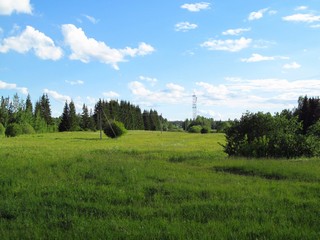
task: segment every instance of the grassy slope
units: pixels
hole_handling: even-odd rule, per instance
[[[55,239],[65,238],[82,239],[102,238],[117,239],[148,239],[152,238],[163,239],[318,239],[320,235],[320,163],[319,159],[270,160],[227,159],[218,143],[224,141],[224,136],[219,134],[193,135],[182,133],[167,133],[132,131],[122,138],[114,140],[109,139],[99,140],[99,133],[61,133],[24,136],[8,139],[0,138],[0,238]]]

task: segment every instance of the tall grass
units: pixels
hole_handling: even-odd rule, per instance
[[[98,133],[57,133],[6,138],[0,139],[0,239],[7,239],[320,239],[320,182],[320,159],[268,160],[228,159],[219,144],[224,141],[224,136],[219,134],[196,135],[183,133],[167,133],[132,131],[120,139],[104,139],[100,142]]]

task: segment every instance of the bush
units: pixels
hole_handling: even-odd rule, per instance
[[[15,123],[12,123],[8,125],[6,129],[5,134],[8,137],[14,137],[22,134],[22,129],[20,125]]]
[[[22,133],[23,134],[34,134],[35,132],[34,128],[28,123],[25,123],[21,125]]]
[[[201,130],[201,134],[206,134],[210,132],[209,128],[207,127],[203,127]]]
[[[241,119],[234,122],[226,131],[226,145],[224,145],[224,151],[230,156],[239,156],[261,158],[271,157],[274,158],[291,158],[305,156],[314,156],[320,153],[315,151],[318,149],[319,144],[314,141],[316,137],[313,135],[308,140],[307,136],[301,134],[302,130],[302,125],[296,117],[290,117],[280,114],[273,116],[269,113],[265,114],[260,112],[255,114],[249,113],[244,114]]]
[[[1,122],[0,124],[0,137],[4,136],[5,134],[5,128]]]
[[[191,126],[188,130],[189,133],[201,133],[202,127],[201,125],[193,125],[195,126]]]
[[[103,130],[106,135],[111,138],[115,138],[119,137],[127,132],[126,128],[125,128],[123,122],[113,121],[109,124],[107,123]]]

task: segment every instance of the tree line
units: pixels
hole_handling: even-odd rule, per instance
[[[12,99],[9,97],[1,97],[0,104],[0,135],[6,132],[8,136],[31,133],[38,133],[64,131],[86,131],[88,130],[95,131],[99,129],[101,124],[105,125],[108,120],[115,120],[123,123],[126,129],[131,130],[144,130],[157,131],[162,130],[167,131],[170,127],[170,123],[155,110],[146,110],[142,111],[139,106],[134,105],[127,101],[122,101],[110,100],[112,101],[99,100],[95,105],[93,110],[89,109],[87,105],[83,104],[82,113],[77,113],[75,105],[73,101],[65,102],[61,117],[52,117],[50,100],[47,94],[43,94],[33,106],[30,95],[24,100],[15,94]]]
[[[299,97],[297,109],[289,110],[284,110],[280,113],[273,114],[260,112],[256,113],[252,113],[248,112],[242,115],[240,119],[232,122],[230,127],[226,131],[226,143],[223,147],[225,152],[230,156],[237,156],[261,158],[291,158],[305,156],[311,157],[320,155],[320,101],[319,97],[306,97]]]

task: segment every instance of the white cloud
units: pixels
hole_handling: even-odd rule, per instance
[[[0,3],[0,15],[10,15],[15,12],[17,13],[21,13],[32,14],[32,7],[30,3],[30,0],[1,0]]]
[[[223,32],[222,35],[231,35],[236,36],[241,34],[245,32],[247,32],[251,30],[250,28],[239,28],[237,29],[230,29]]]
[[[96,24],[100,21],[92,16],[86,15],[84,14],[83,16],[92,23],[95,24]]]
[[[34,51],[35,55],[41,59],[46,60],[58,60],[63,56],[63,52],[61,48],[55,46],[54,41],[43,33],[37,30],[30,26],[27,26],[25,30],[19,35],[13,37],[5,38],[0,45],[0,53],[6,53],[13,50],[19,53],[26,53],[32,50]]]
[[[295,8],[295,11],[303,11],[308,9],[308,6],[299,6]]]
[[[253,62],[268,61],[276,60],[275,59],[275,57],[261,56],[263,55],[257,54],[254,53],[250,58],[244,58],[240,60],[243,62],[249,62],[247,63]]]
[[[80,80],[70,81],[66,80],[65,82],[71,85],[83,85],[84,83],[84,81]]]
[[[272,113],[276,111],[275,109],[281,110],[287,108],[292,108],[294,107],[299,96],[309,95],[312,96],[317,96],[320,89],[320,80],[307,80],[289,81],[285,79],[254,79],[250,80],[238,78],[227,78],[227,83],[218,85],[204,82],[198,82],[197,86],[201,88],[197,90],[198,101],[199,105],[208,106],[213,106],[225,108],[236,108],[241,111],[251,110],[252,111],[272,111]]]
[[[123,49],[117,49],[107,46],[104,42],[98,41],[93,38],[88,38],[82,29],[75,26],[71,24],[62,25],[62,32],[64,36],[64,40],[66,44],[71,48],[72,52],[69,58],[72,60],[79,60],[85,63],[88,63],[93,60],[97,60],[101,62],[106,64],[110,64],[114,69],[119,70],[118,63],[126,61],[125,57],[127,56],[134,57],[138,56],[142,56],[153,53],[155,50],[153,47],[143,42],[139,44],[138,48],[133,48],[127,47]]]
[[[166,87],[173,92],[184,92],[185,88],[179,85],[172,83],[168,83],[170,84],[166,84]]]
[[[184,9],[185,9],[192,12],[198,12],[202,10],[210,9],[210,3],[206,2],[198,2],[200,3],[187,4],[187,3],[182,5],[181,8]]]
[[[163,90],[153,91],[146,88],[143,83],[136,81],[129,83],[129,85],[128,86],[132,94],[136,97],[139,102],[143,102],[145,106],[146,105],[151,105],[161,103],[166,103],[175,104],[185,102],[186,98],[188,101],[190,97],[185,91],[185,88],[179,85],[172,83],[170,83],[166,84],[166,89]]]
[[[240,39],[232,40],[231,39],[227,40],[210,40],[205,42],[201,44],[201,46],[206,48],[209,50],[218,51],[222,51],[237,52],[249,47],[252,41],[252,39],[241,37]]]
[[[153,86],[159,81],[155,78],[143,76],[142,75],[140,76],[139,77],[140,80],[148,82]]]
[[[8,83],[0,80],[0,89],[11,90],[16,90],[20,92],[25,95],[29,94],[28,93],[28,89],[25,87],[18,87],[17,84],[12,83]]]
[[[295,14],[281,18],[285,21],[294,22],[302,22],[309,23],[320,22],[320,15],[308,14],[304,14],[298,13],[300,14]]]
[[[301,68],[301,65],[296,62],[294,62],[287,64],[283,65],[283,68],[286,69],[297,69]]]
[[[257,20],[262,18],[264,14],[264,13],[268,11],[268,8],[263,8],[265,9],[262,9],[256,12],[251,12],[248,17],[248,20],[252,21],[253,20]]]
[[[179,22],[181,23],[177,23],[175,26],[175,31],[188,32],[186,31],[192,30],[197,28],[198,26],[197,24],[193,24],[188,22]]]
[[[269,61],[273,61],[278,59],[282,59],[282,60],[286,59],[290,59],[288,57],[280,56],[263,56],[259,54],[254,53],[250,56],[252,57],[246,58],[242,58],[241,61],[244,62],[250,63],[254,62]]]
[[[71,97],[64,95],[61,94],[57,92],[52,90],[44,89],[43,92],[57,101],[62,102],[66,102],[64,101],[71,102]]]
[[[117,99],[121,96],[119,94],[113,91],[108,91],[110,92],[104,92],[103,95],[104,96],[110,99]]]

